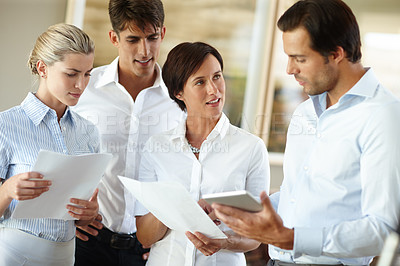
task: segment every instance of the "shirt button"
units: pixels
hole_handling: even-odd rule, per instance
[[[321,133],[317,133],[317,138],[321,138]]]
[[[308,166],[304,166],[304,170],[307,171],[309,169]]]
[[[66,131],[66,127],[63,127],[63,131]]]
[[[291,203],[295,203],[295,199],[293,197],[290,201]]]

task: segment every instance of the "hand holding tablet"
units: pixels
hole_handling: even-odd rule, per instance
[[[259,200],[248,192],[249,191],[242,190],[238,191],[233,191],[217,193],[210,194],[206,194],[202,197],[207,203],[212,204],[213,202],[225,205],[242,209],[251,212],[257,212],[263,209],[262,205]]]

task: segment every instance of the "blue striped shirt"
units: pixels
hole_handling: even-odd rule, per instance
[[[31,171],[40,149],[47,150],[65,154],[73,155],[98,152],[99,148],[99,136],[95,126],[68,108],[58,124],[57,115],[55,111],[47,106],[38,99],[33,93],[29,93],[23,102],[19,105],[0,113],[0,178],[7,179],[18,174]],[[16,228],[45,239],[60,242],[71,240],[75,234],[75,225],[73,220],[66,221],[57,219],[44,218],[40,219],[11,219],[10,217],[18,202],[17,200],[13,200],[0,219],[0,227]]]

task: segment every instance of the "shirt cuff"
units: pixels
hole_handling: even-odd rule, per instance
[[[293,245],[294,258],[297,258],[305,254],[316,257],[321,256],[322,252],[323,242],[323,232],[322,228],[320,229],[304,228],[295,228],[294,231],[294,247]]]
[[[135,209],[134,214],[136,216],[143,216],[148,213],[150,212],[138,201],[136,201]]]

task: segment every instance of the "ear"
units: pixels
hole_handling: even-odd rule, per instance
[[[183,101],[183,96],[182,98],[183,92],[184,91],[181,91],[175,95],[176,98],[182,101]]]
[[[36,68],[38,73],[40,77],[45,78],[47,78],[47,66],[42,60],[38,60],[38,62],[36,64]]]
[[[164,25],[161,30],[161,40],[163,40],[165,36],[166,31],[166,27]]]
[[[346,58],[346,53],[343,48],[344,47],[338,46],[336,50],[337,51],[335,51],[331,53],[332,57],[332,58],[335,62],[339,63],[344,59]]]
[[[119,38],[117,34],[114,30],[110,30],[109,33],[109,37],[112,44],[116,47],[120,46],[119,45]]]

